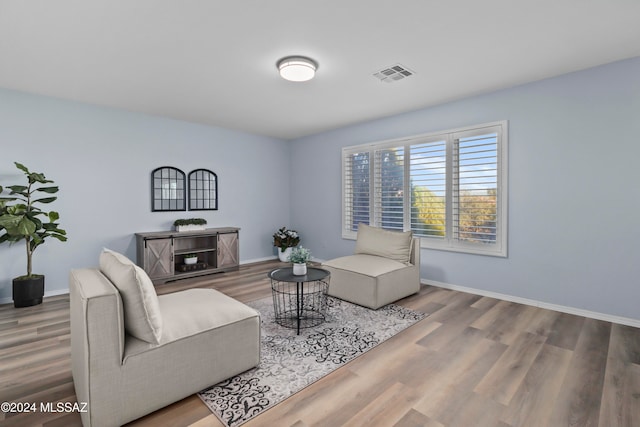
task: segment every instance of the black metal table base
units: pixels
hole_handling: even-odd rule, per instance
[[[327,298],[329,271],[309,267],[307,275],[297,276],[292,274],[291,268],[273,270],[269,275],[271,279],[274,307],[275,321],[282,326],[295,329],[298,335],[301,329],[317,326],[326,320]]]

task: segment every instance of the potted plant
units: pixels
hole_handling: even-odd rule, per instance
[[[307,263],[311,258],[311,254],[309,250],[301,246],[293,249],[289,257],[289,261],[293,263],[293,275],[305,275],[307,272]]]
[[[197,254],[193,253],[188,254],[184,255],[184,263],[188,265],[195,264],[197,263],[198,259]]]
[[[289,230],[285,227],[281,227],[273,236],[273,245],[278,248],[278,253],[280,261],[287,261],[291,253],[293,247],[297,246],[300,242],[300,238],[298,232],[294,230]]]
[[[0,242],[25,242],[27,261],[26,275],[18,277],[13,279],[13,298],[15,307],[26,307],[41,304],[44,294],[44,275],[32,273],[32,259],[34,251],[50,236],[63,242],[67,240],[66,231],[60,228],[56,222],[59,218],[59,214],[54,211],[46,212],[41,209],[39,205],[52,203],[58,197],[52,196],[37,198],[39,193],[54,194],[58,192],[60,188],[50,185],[54,182],[49,180],[41,173],[32,172],[22,164],[15,162],[16,167],[26,175],[28,185],[14,185],[5,187],[10,190],[9,197],[0,197],[0,232],[4,232],[0,237]],[[0,194],[4,190],[0,185]]]
[[[197,231],[204,230],[207,223],[206,219],[200,218],[191,218],[189,219],[179,219],[174,221],[175,230],[179,232],[190,231]]]

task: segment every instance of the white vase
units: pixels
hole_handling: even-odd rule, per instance
[[[306,263],[293,263],[293,275],[306,275],[307,273],[307,267]]]
[[[206,229],[206,225],[194,224],[190,224],[186,225],[179,225],[175,226],[175,230],[178,232],[199,231],[204,230]]]
[[[189,258],[184,258],[184,263],[188,265],[195,264],[196,264],[198,260],[197,257],[193,257]]]
[[[278,250],[278,252],[279,260],[283,262],[287,262],[291,253],[293,249],[292,247],[289,247],[282,251],[281,248],[276,249]]]

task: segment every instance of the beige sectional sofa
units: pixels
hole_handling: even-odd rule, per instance
[[[106,250],[100,255],[100,269],[77,269],[70,272],[72,370],[78,402],[86,402],[88,411],[81,414],[84,426],[119,426],[188,396],[257,365],[260,359],[260,314],[247,306],[212,289],[192,289],[165,295],[157,296],[154,288],[144,271],[120,254]]]
[[[420,250],[419,239],[413,238],[411,232],[395,232],[373,227],[359,223],[354,254],[330,260],[323,263],[323,267],[331,272],[331,280],[328,293],[332,296],[367,307],[375,309],[418,292],[420,288],[419,270],[420,266]]]

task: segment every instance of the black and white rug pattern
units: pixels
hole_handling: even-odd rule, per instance
[[[297,392],[408,327],[424,318],[426,314],[390,304],[375,311],[328,296],[327,321],[313,328],[302,329],[299,336],[294,329],[285,328],[275,323],[272,298],[266,298],[248,304],[260,312],[262,324],[261,362],[259,366],[229,379],[199,393],[199,397],[224,424],[230,427],[238,426]]]

